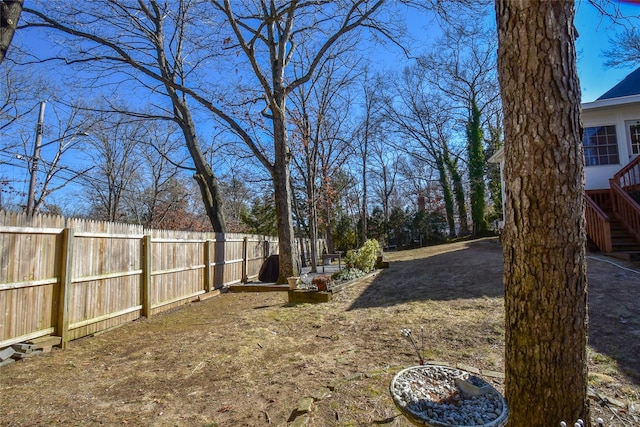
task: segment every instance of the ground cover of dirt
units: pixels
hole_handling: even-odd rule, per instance
[[[0,426],[290,426],[299,401],[308,395],[317,397],[310,410],[308,426],[410,426],[393,405],[388,389],[389,381],[400,369],[417,364],[418,358],[399,330],[409,327],[418,338],[424,329],[424,358],[495,371],[503,371],[504,333],[502,273],[502,250],[496,238],[386,254],[391,268],[342,290],[331,303],[288,306],[286,293],[228,293],[151,319],[134,322],[103,334],[74,341],[66,351],[57,350],[0,368]],[[639,425],[640,390],[640,275],[608,263],[612,260],[598,255],[588,259],[590,320],[590,384],[597,393],[633,406],[631,411],[601,405],[592,399],[592,416],[602,416],[610,426]],[[615,261],[618,265],[638,271],[638,266]]]

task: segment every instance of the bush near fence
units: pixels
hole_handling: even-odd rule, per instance
[[[64,218],[59,216],[37,215],[30,217],[24,214],[0,211],[0,348],[16,343],[52,334],[62,337],[63,348],[68,341],[92,334],[143,317],[148,317],[200,298],[216,294],[224,287],[256,278],[265,257],[278,251],[277,238],[266,236],[175,231],[147,229],[137,225]]]

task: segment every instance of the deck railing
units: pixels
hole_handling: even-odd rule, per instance
[[[594,201],[589,194],[585,194],[585,206],[586,228],[587,233],[589,236],[602,252],[608,253],[612,252],[612,243],[610,225],[610,219],[606,214]]]
[[[637,240],[640,240],[640,205],[630,195],[631,192],[640,192],[640,156],[638,156],[622,169],[610,180],[610,184],[612,200],[612,206],[614,211],[621,221],[634,235]]]
[[[606,212],[607,208],[611,206],[611,193],[609,189],[588,190],[584,191],[600,208]]]
[[[617,182],[612,179],[610,183],[611,187],[613,207],[614,211],[620,220],[639,242],[640,240],[640,206]]]
[[[631,192],[640,191],[640,156],[637,156],[629,163],[619,171],[615,174],[611,181],[615,181],[619,186],[626,191]]]

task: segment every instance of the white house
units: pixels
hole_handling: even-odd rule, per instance
[[[628,258],[640,258],[640,205],[630,196],[635,192],[640,192],[640,67],[595,101],[582,104],[583,145],[585,158],[585,176],[587,231],[589,236],[603,252],[620,252],[631,254]],[[502,149],[488,160],[500,164],[501,177],[503,180],[504,153]]]
[[[595,101],[582,104],[582,118],[584,133],[583,142],[585,157],[585,190],[610,189],[609,181],[622,167],[627,165],[640,154],[640,67]]]

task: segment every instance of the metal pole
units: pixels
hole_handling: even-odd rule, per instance
[[[41,142],[42,144],[43,127],[45,107],[46,103],[41,101],[37,126],[33,157],[31,161],[30,176],[30,181],[28,193],[27,205],[26,209],[27,215],[31,216],[34,214],[35,206],[35,190],[37,179],[37,164],[40,156]]]

